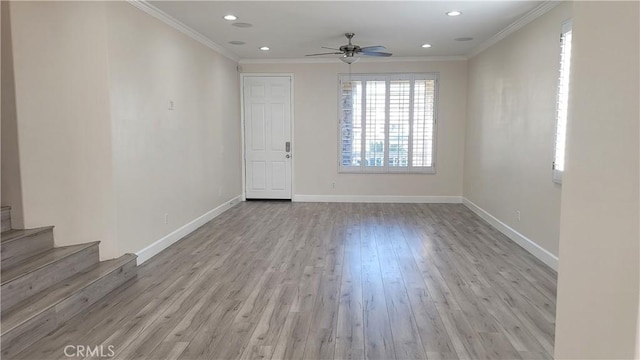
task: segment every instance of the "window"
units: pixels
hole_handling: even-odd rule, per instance
[[[562,182],[562,176],[565,166],[565,158],[566,136],[568,109],[569,87],[571,56],[572,32],[572,25],[569,20],[562,25],[561,42],[560,69],[559,74],[557,102],[556,121],[555,147],[554,151],[553,172],[553,181],[560,183]]]
[[[390,74],[388,75],[341,75],[339,80],[339,121],[340,125],[339,162],[341,172],[363,172],[386,173],[411,172],[435,172],[435,137],[437,82],[437,74]]]

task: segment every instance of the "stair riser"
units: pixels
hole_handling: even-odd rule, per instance
[[[0,340],[1,344],[3,357],[11,357],[18,353],[59,327],[74,316],[83,311],[115,289],[136,276],[136,262],[134,258],[133,260],[123,265],[71,296],[62,301],[55,306],[2,336]]]
[[[5,243],[3,243],[0,249],[0,254],[2,261],[1,268],[5,269],[29,257],[36,255],[53,248],[54,242],[53,231],[50,229],[43,232]]]
[[[1,230],[2,232],[7,231],[12,229],[11,220],[11,216],[10,209],[3,209],[1,212]]]
[[[67,278],[96,265],[99,261],[98,244],[90,247],[54,262],[6,284],[2,285],[1,290],[1,310],[3,313],[23,300]]]
[[[78,314],[88,307],[104,297],[109,293],[133,278],[137,276],[136,261],[133,260],[86,288],[66,301],[61,303],[56,306],[56,313],[65,315],[61,317],[59,314],[58,320],[66,321]]]

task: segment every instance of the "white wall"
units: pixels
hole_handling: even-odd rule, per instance
[[[5,1],[0,4],[2,13],[1,32],[1,50],[2,54],[1,75],[1,151],[1,188],[0,192],[2,205],[12,206],[12,224],[14,228],[19,228],[24,225],[22,213],[22,195],[19,160],[16,107],[15,100],[15,92],[11,30],[9,8],[9,2]]]
[[[239,194],[241,190],[239,96],[238,75],[235,63],[125,2],[12,2],[10,6],[14,64],[18,144],[25,227],[55,225],[55,241],[58,246],[101,240],[100,252],[103,259],[138,251]],[[166,110],[169,99],[175,102],[175,111]],[[7,189],[3,173],[3,192]],[[170,216],[165,225],[165,214]]]
[[[562,21],[571,17],[572,4],[565,2],[513,34],[469,60],[469,77],[464,176],[464,196],[469,200],[524,236],[557,257],[559,239],[561,187],[553,182],[551,168],[554,144],[556,103],[560,50],[559,37]],[[517,219],[516,211],[521,213],[521,221]]]
[[[295,162],[294,187],[295,195],[345,196],[362,195],[429,196],[462,196],[462,177],[465,109],[466,99],[466,61],[431,62],[360,62],[352,65],[352,73],[435,72],[440,73],[439,88],[437,150],[437,174],[338,174],[338,74],[350,72],[348,66],[336,59],[334,63],[260,64],[242,64],[243,73],[293,73],[295,81],[294,108],[294,151],[293,158]],[[337,185],[332,188],[332,181]]]
[[[575,2],[574,8],[571,92],[566,169],[563,186],[560,240],[560,260],[556,328],[555,358],[560,359],[628,359],[634,357],[638,305],[639,261],[639,167],[640,31],[639,19],[640,7],[639,2]]]
[[[167,25],[126,3],[109,3],[108,10],[110,84],[117,209],[117,235],[121,252],[136,252],[173,231],[241,193],[240,117],[239,112],[239,77],[235,62],[216,53]],[[168,101],[173,101],[175,110],[168,110]],[[170,221],[165,225],[165,213]]]
[[[634,359],[640,359],[640,304],[639,302],[638,313],[637,321],[636,336],[635,351],[635,355]],[[639,298],[640,300],[640,296],[639,294]]]
[[[24,225],[28,228],[55,224],[54,236],[57,246],[102,240],[101,253],[106,256],[116,256],[114,203],[109,93],[107,63],[105,3],[47,2],[11,2],[10,9],[14,64],[17,128],[24,220]]]

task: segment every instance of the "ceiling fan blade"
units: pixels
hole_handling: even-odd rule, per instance
[[[393,55],[391,53],[381,52],[375,52],[361,51],[360,54],[368,56],[385,57],[389,57]]]
[[[340,51],[340,49],[327,47],[322,46],[321,48],[332,50]]]
[[[368,52],[381,52],[387,49],[383,46],[367,46],[369,47],[365,47],[361,48],[361,51]]]
[[[334,52],[330,53],[324,53],[310,54],[304,55],[307,56],[311,56],[328,55],[333,55],[344,54],[341,52]]]

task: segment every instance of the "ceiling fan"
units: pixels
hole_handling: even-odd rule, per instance
[[[345,36],[348,40],[348,44],[341,46],[337,49],[326,47],[321,47],[326,49],[340,51],[338,52],[334,52],[311,54],[305,55],[308,56],[333,55],[344,55],[339,59],[342,61],[349,64],[355,63],[359,58],[354,55],[360,55],[384,57],[392,56],[392,54],[383,51],[387,49],[383,46],[375,46],[361,47],[352,43],[352,38],[356,35],[353,33],[345,33]]]

